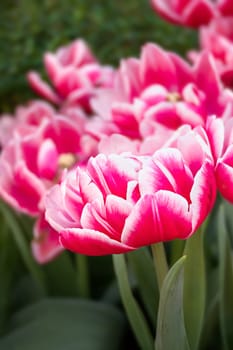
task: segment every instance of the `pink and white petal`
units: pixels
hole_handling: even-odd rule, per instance
[[[54,230],[52,228],[46,221],[42,215],[36,222],[33,229],[34,237],[31,243],[32,251],[33,255],[38,263],[43,264],[48,262],[52,260],[60,253],[64,250],[64,249],[60,243],[58,233]]]
[[[115,89],[114,93],[117,95],[114,97],[118,99],[116,100],[125,101],[133,101],[134,97],[137,97],[139,94],[141,89],[141,85],[139,60],[135,58],[129,58],[121,61],[120,67],[116,76],[115,84],[114,85]]]
[[[196,76],[197,86],[205,93],[206,99],[206,103],[208,110],[208,114],[215,114],[217,110],[218,101],[222,88],[219,75],[217,69],[213,56],[208,53],[209,52],[204,51],[200,57],[196,65],[195,66],[194,71]]]
[[[197,106],[192,105],[194,104],[184,102],[180,102],[176,103],[176,114],[179,118],[180,122],[180,125],[184,124],[188,124],[194,127],[199,125],[203,125],[204,127],[206,117],[206,113]]]
[[[60,232],[60,241],[64,248],[68,249],[76,253],[78,253],[93,256],[98,256],[112,254],[118,254],[128,252],[134,250],[134,248],[116,240],[111,238],[105,234],[96,230],[86,229],[81,229],[75,228],[71,229]]]
[[[183,159],[188,166],[194,176],[201,167],[206,156],[204,152],[205,148],[204,149],[202,145],[204,141],[203,141],[199,135],[192,131],[191,131],[184,135],[180,135],[180,136],[177,141],[177,148],[181,151]],[[208,145],[206,145],[207,149]],[[210,149],[209,152],[211,152]]]
[[[58,96],[51,88],[48,84],[43,81],[38,73],[32,71],[28,73],[27,78],[28,81],[32,89],[39,95],[43,97],[53,103],[58,104],[62,101],[60,99]]]
[[[44,64],[48,75],[53,84],[55,83],[58,76],[60,74],[62,70],[62,66],[59,61],[57,56],[54,54],[50,53],[46,53],[44,56]]]
[[[207,121],[206,127],[209,140],[211,147],[212,154],[215,162],[217,162],[218,158],[221,157],[223,151],[225,135],[224,137],[224,127],[223,120],[220,118],[216,118],[215,116],[213,117],[209,117]]]
[[[154,194],[159,190],[164,189],[172,191],[174,191],[175,183],[174,179],[168,171],[164,173],[156,162],[154,162],[151,160],[149,164],[145,166],[144,166],[142,170],[140,170],[138,177],[139,186],[139,190],[141,195],[150,194]]]
[[[44,194],[46,190],[42,182],[32,173],[28,169],[23,162],[20,161],[16,166],[12,174],[9,174],[7,167],[2,163],[0,171],[1,172],[0,179],[0,193],[4,200],[18,210],[33,216],[38,214],[39,208],[39,203]]]
[[[106,219],[111,226],[116,231],[118,235],[117,235],[116,239],[120,240],[121,235],[123,230],[126,218],[128,217],[133,207],[133,204],[132,204],[126,200],[116,196],[112,195],[108,195],[106,199],[105,205],[106,209]]]
[[[171,52],[170,51],[169,55],[172,60],[173,64],[175,65],[177,80],[178,87],[178,91],[181,91],[184,86],[194,81],[194,78],[191,66],[188,63],[188,62],[181,58],[178,54]]]
[[[215,172],[216,172],[216,177],[217,187],[223,197],[231,203],[233,203],[233,168],[227,164],[220,161],[217,165]]]
[[[212,163],[206,160],[200,169],[197,173],[194,179],[194,183],[190,195],[191,201],[190,210],[192,214],[192,233],[201,225],[208,215],[213,207],[216,197],[216,182],[214,172],[214,167]]]
[[[87,169],[90,175],[95,181],[96,185],[100,188],[101,192],[106,195],[109,194],[115,194],[123,198],[126,198],[127,185],[128,181],[136,179],[137,173],[141,167],[141,163],[136,158],[129,157],[125,157],[122,155],[117,155],[113,154],[107,157],[102,154],[98,154],[95,158],[91,158],[88,163]]]
[[[169,21],[173,23],[181,24],[183,22],[182,18],[183,19],[181,14],[176,12],[172,7],[171,5],[171,1],[167,0],[151,0],[152,7],[153,7],[156,12]]]
[[[42,143],[38,153],[38,159],[37,157],[39,175],[43,178],[45,178],[49,180],[51,180],[55,177],[58,167],[58,154],[55,143],[50,139],[45,139]]]
[[[121,240],[126,244],[135,247],[139,247],[152,244],[163,241],[167,241],[179,238],[186,238],[191,232],[192,227],[191,224],[191,216],[188,209],[188,203],[183,197],[169,191],[160,191],[153,195],[145,195],[137,203],[126,221]]]
[[[170,188],[164,187],[162,183],[160,184],[162,185],[161,189],[171,190],[178,193],[183,196],[189,201],[189,196],[192,184],[193,184],[193,177],[191,172],[189,168],[185,165],[184,160],[180,151],[176,149],[170,148],[163,148],[163,149],[156,151],[153,156],[154,165],[156,165],[161,173],[164,175],[170,185]]]
[[[115,239],[119,240],[119,234],[115,229],[115,228],[111,226],[106,217],[106,210],[103,204],[104,203],[99,203],[99,201],[94,201],[94,202],[86,204],[83,209],[80,222],[82,228],[87,229],[96,230],[103,233],[112,238]]]
[[[190,1],[190,3],[185,9],[183,13],[184,23],[191,27],[198,27],[201,25],[208,24],[212,18],[214,18],[217,14],[217,12],[211,2],[207,0],[193,0],[195,1]]]
[[[101,139],[98,145],[98,148],[99,152],[104,154],[109,155],[113,153],[116,154],[120,154],[124,152],[130,152],[134,154],[138,154],[140,142],[137,140],[132,140],[129,138],[121,134],[114,134],[110,136],[106,136]]]
[[[177,114],[176,109],[176,104],[172,103],[168,101],[163,101],[155,105],[150,107],[144,114],[145,122],[155,121],[170,129],[174,129],[178,128],[181,124],[181,120],[179,115]],[[145,133],[145,127],[144,129],[143,133],[144,131]]]
[[[77,219],[78,212],[76,215],[75,220],[73,219],[72,214],[72,213],[67,212],[66,208],[64,205],[64,195],[61,190],[61,186],[57,185],[55,185],[48,191],[45,197],[44,204],[45,202],[45,218],[52,227],[58,232],[65,228],[69,228],[74,226],[74,225],[78,226],[80,224]],[[80,212],[82,208],[83,207],[81,207]]]
[[[171,59],[168,54],[158,46],[150,43],[143,46],[141,57],[140,73],[144,88],[156,83],[164,86],[168,89],[173,91],[177,86],[177,79],[175,67]]]

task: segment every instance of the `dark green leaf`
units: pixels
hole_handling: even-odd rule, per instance
[[[1,350],[71,350],[118,350],[121,343],[125,325],[125,320],[121,313],[115,308],[106,304],[89,301],[70,299],[47,299],[28,307],[17,313],[12,320],[11,331],[5,337],[0,340],[0,346]]]

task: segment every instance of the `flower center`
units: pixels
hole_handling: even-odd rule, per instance
[[[179,93],[175,92],[171,93],[168,93],[167,96],[167,101],[172,102],[176,102],[181,100],[181,95]]]
[[[77,161],[77,156],[76,156],[72,153],[64,153],[59,156],[58,163],[59,168],[63,169],[68,168],[68,169],[72,167]]]

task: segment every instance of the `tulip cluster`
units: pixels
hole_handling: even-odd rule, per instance
[[[46,100],[35,100],[17,108],[14,116],[3,115],[1,119],[0,195],[7,203],[18,211],[36,218],[32,246],[35,258],[41,263],[49,261],[64,248],[80,253],[94,255],[121,253],[158,242],[179,238],[184,239],[192,235],[208,216],[214,206],[217,189],[228,200],[233,202],[233,155],[232,151],[233,143],[232,131],[233,121],[233,94],[229,87],[231,79],[231,52],[233,48],[229,29],[231,17],[214,19],[210,26],[200,31],[202,49],[199,53],[191,52],[192,64],[172,52],[168,52],[154,43],[148,43],[143,46],[139,58],[127,58],[122,60],[118,68],[101,65],[83,40],[79,39],[53,53],[46,53],[44,59],[49,82],[43,81],[37,72],[28,72],[28,81],[33,90]],[[205,6],[214,10],[213,5],[206,2]],[[154,1],[155,8],[162,3]]]
[[[176,24],[199,28],[200,47],[189,51],[186,59],[154,43],[145,43],[138,57],[123,58],[117,67],[101,64],[83,39],[78,39],[52,53],[46,53],[44,59],[47,81],[43,80],[38,72],[31,71],[27,75],[28,84],[40,98],[17,107],[13,115],[3,114],[0,119],[0,198],[16,211],[33,218],[34,227],[31,247],[35,260],[41,264],[49,262],[65,249],[75,253],[93,256],[127,253],[148,246],[156,247],[159,243],[192,238],[213,211],[218,193],[224,199],[233,205],[233,4],[231,0],[219,0],[214,2],[207,0],[151,0],[153,8],[166,19]],[[157,349],[170,350],[159,344],[160,334],[158,331]]]

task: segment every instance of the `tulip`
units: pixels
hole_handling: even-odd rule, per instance
[[[216,1],[206,0],[176,0],[178,1],[170,0],[151,0],[152,7],[156,12],[167,20],[173,23],[181,25],[195,28],[207,24],[214,18],[222,16],[228,16],[233,15],[233,5],[231,0],[220,0]]]
[[[101,89],[91,101],[92,107],[96,115],[93,128],[95,136],[101,141],[104,129],[105,135],[120,134],[129,139],[141,142],[139,154],[152,154],[160,146],[164,144],[172,132],[184,124],[188,124],[193,127],[200,125],[204,126],[209,115],[215,114],[222,117],[228,109],[233,109],[233,95],[223,88],[213,57],[205,52],[201,55],[195,65],[191,66],[183,59],[171,52],[167,52],[160,47],[149,43],[144,46],[139,59],[130,58],[122,61],[116,73],[113,87]]]
[[[127,155],[111,155],[107,156],[102,154],[90,159],[85,170],[78,168],[65,176],[61,183],[52,188],[45,197],[46,218],[52,227],[59,233],[60,241],[64,247],[78,253],[89,255],[98,255],[122,253],[136,249],[143,246],[163,241],[168,241],[179,238],[184,239],[189,237],[203,222],[212,208],[215,200],[216,190],[213,165],[205,156],[204,151],[199,153],[195,168],[190,160],[190,167],[186,153],[186,160],[178,149],[165,148],[155,152],[152,157],[139,157]]]
[[[213,20],[208,26],[204,26],[200,28],[199,36],[200,46],[201,52],[191,51],[188,53],[188,57],[195,62],[198,58],[203,50],[207,51],[212,54],[212,55],[215,60],[217,69],[222,80],[225,85],[232,88],[233,84],[233,29],[233,17],[224,17]]]
[[[52,87],[41,79],[40,75],[36,72],[32,71],[28,73],[28,81],[33,90],[38,94],[54,104],[63,105],[75,105],[83,108],[89,111],[89,102],[90,98],[94,93],[96,88],[100,86],[108,86],[112,84],[113,75],[114,73],[112,67],[101,66],[85,42],[80,39],[78,39],[68,45],[60,48],[54,53],[45,53],[44,60],[45,68],[51,83]]]

